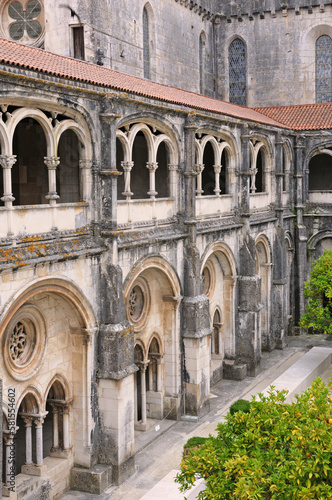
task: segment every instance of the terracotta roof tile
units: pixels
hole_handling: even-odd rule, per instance
[[[280,106],[253,108],[257,111],[295,130],[315,130],[332,129],[332,103],[320,103],[318,104],[295,105],[289,106]]]
[[[194,108],[218,113],[232,117],[280,127],[285,127],[272,118],[253,109],[237,105],[166,85],[155,83],[149,80],[128,75],[83,61],[58,55],[36,48],[25,46],[21,44],[0,38],[0,62],[19,67],[38,71],[44,73],[110,88],[184,106],[186,108]]]

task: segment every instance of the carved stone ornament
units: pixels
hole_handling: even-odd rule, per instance
[[[3,347],[4,359],[7,370],[11,377],[17,380],[27,380],[33,376],[39,369],[42,362],[46,346],[46,336],[44,319],[38,309],[34,306],[29,304],[21,307],[8,324],[4,337]]]

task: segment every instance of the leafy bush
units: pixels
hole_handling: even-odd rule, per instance
[[[246,400],[243,399],[239,399],[230,406],[230,410],[231,415],[239,411],[241,411],[245,413],[249,413],[250,409],[250,402]]]
[[[207,438],[195,436],[190,438],[189,438],[185,445],[184,444],[184,448],[190,448],[204,444]]]
[[[325,250],[319,259],[315,261],[313,269],[311,273],[309,282],[305,282],[304,296],[308,301],[306,308],[306,313],[300,318],[300,326],[310,328],[327,333],[332,333],[332,250]]]
[[[260,394],[252,399],[250,413],[237,412],[232,415],[228,412],[225,422],[217,425],[217,437],[210,436],[202,446],[195,450],[189,450],[188,455],[181,461],[181,470],[176,478],[182,492],[189,490],[195,480],[195,474],[199,474],[206,480],[206,488],[197,497],[202,500],[256,499],[269,500],[327,500],[332,498],[332,383],[327,386],[318,377],[310,387],[291,404],[285,404],[286,391],[275,391],[272,385],[267,397]]]

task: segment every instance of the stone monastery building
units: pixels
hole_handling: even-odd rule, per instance
[[[66,0],[0,0],[0,274],[0,376],[3,386],[2,433],[3,439],[2,496],[25,500],[54,499],[71,486],[95,492],[122,481],[135,470],[135,430],[146,431],[151,419],[179,419],[184,415],[200,416],[209,410],[210,385],[224,377],[237,379],[258,374],[262,350],[283,349],[304,310],[303,287],[315,259],[332,244],[332,0]],[[15,442],[16,470],[12,470],[9,461]],[[9,490],[16,474],[16,493]]]

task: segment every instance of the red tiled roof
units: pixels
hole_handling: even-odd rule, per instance
[[[255,108],[254,109],[259,112],[295,130],[311,130],[332,129],[332,103],[320,103],[318,104],[295,105],[289,106],[279,106]]]
[[[25,46],[21,44],[0,38],[0,62],[57,76],[98,85],[155,99],[184,106],[186,109],[194,108],[218,113],[232,117],[280,127],[285,127],[273,119],[253,109],[237,105],[173,87],[153,82],[149,80],[128,75],[83,61],[54,54],[41,49]]]

